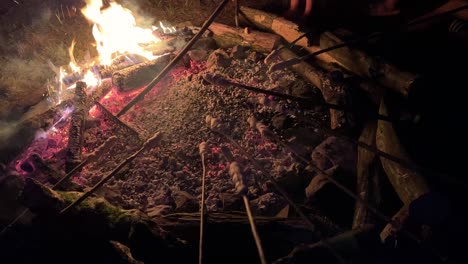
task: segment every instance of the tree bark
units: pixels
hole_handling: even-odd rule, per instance
[[[386,158],[381,156],[380,159],[385,172],[399,197],[405,205],[409,205],[413,201],[422,195],[429,192],[429,187],[424,178],[419,172],[412,170]],[[376,142],[378,150],[411,162],[410,158],[401,144],[392,123],[379,119],[378,124],[376,138]],[[384,100],[382,99],[379,112],[380,115],[388,115],[388,110]]]
[[[137,89],[142,87],[150,82],[154,78],[168,65],[172,58],[172,55],[165,55],[151,61],[131,66],[115,72],[112,76],[112,82],[114,86],[116,86],[119,92],[125,92]]]
[[[286,19],[276,15],[259,10],[242,6],[241,5],[240,10],[242,15],[241,18],[244,24],[249,25],[253,24],[258,28],[265,31],[272,32],[280,36],[290,43],[305,33],[299,29],[299,25]],[[309,45],[307,37],[304,37],[295,44],[302,47],[306,50],[311,53],[320,50],[320,46]],[[337,61],[327,54],[319,54],[316,58],[323,61],[328,62],[335,62]]]
[[[254,50],[260,52],[266,53],[271,51],[279,46],[281,40],[279,36],[272,34],[257,31],[253,31],[247,28],[243,29],[231,27],[230,26],[218,23],[212,23],[209,28],[213,32],[214,36],[213,38],[220,47],[225,48],[232,47],[237,45],[249,47]]]

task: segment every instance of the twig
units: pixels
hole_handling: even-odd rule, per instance
[[[133,107],[137,103],[144,98],[146,94],[150,92],[155,86],[185,55],[190,49],[204,33],[219,14],[230,0],[223,0],[204,24],[200,30],[186,45],[170,63],[144,88],[144,90],[140,93],[118,112],[117,117],[120,117]]]

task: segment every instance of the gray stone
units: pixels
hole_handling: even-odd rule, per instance
[[[261,196],[256,199],[250,201],[250,204],[251,208],[255,215],[272,216],[276,216],[287,204],[286,200],[281,196],[274,193],[268,193]]]
[[[343,171],[348,172],[354,174],[356,173],[357,151],[356,146],[349,141],[342,138],[331,136],[318,145],[314,150],[312,154],[312,160],[313,164],[322,170],[326,170],[334,166],[338,165]]]
[[[209,54],[207,50],[197,49],[192,50],[188,51],[187,56],[193,61],[199,62],[200,61],[206,61],[208,58]]]
[[[156,205],[146,210],[147,215],[151,218],[155,217],[169,214],[173,212],[173,210],[172,206],[166,205]]]
[[[195,212],[199,211],[199,202],[197,198],[187,192],[183,191],[174,191],[172,195],[174,199],[175,203],[175,212]]]
[[[233,59],[244,59],[248,57],[248,48],[243,46],[237,45],[232,48],[230,55]]]
[[[220,68],[225,68],[231,65],[231,59],[230,59],[228,54],[223,50],[221,49],[217,49],[209,55],[206,65],[207,69]]]

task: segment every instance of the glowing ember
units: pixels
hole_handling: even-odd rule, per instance
[[[92,30],[96,43],[101,65],[110,65],[113,58],[118,53],[122,54],[127,53],[138,54],[150,59],[156,58],[151,52],[145,51],[141,44],[162,41],[153,34],[153,29],[137,27],[135,18],[131,11],[112,1],[109,7],[101,10],[103,4],[101,0],[87,0],[87,6],[81,10],[87,19],[95,23]]]

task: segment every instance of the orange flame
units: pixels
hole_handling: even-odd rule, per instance
[[[162,41],[154,35],[152,29],[148,28],[143,28],[136,26],[136,21],[131,11],[112,1],[109,7],[101,10],[103,5],[102,0],[87,0],[87,6],[81,10],[87,19],[94,23],[92,32],[95,39],[101,65],[110,65],[113,57],[117,54],[131,53],[141,55],[149,59],[157,58],[149,51],[145,51],[141,44]]]

